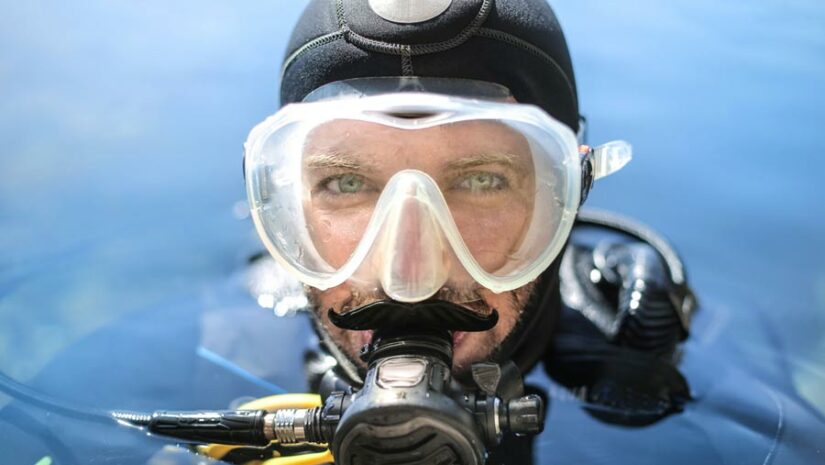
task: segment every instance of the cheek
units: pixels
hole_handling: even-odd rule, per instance
[[[515,326],[519,318],[523,305],[532,289],[532,283],[526,286],[512,291],[497,294],[487,289],[481,289],[478,291],[480,296],[489,307],[497,310],[499,314],[499,322],[491,331],[495,333],[499,343],[510,333]]]
[[[339,313],[343,304],[349,301],[352,297],[352,293],[348,286],[344,283],[335,287],[322,291],[313,288],[314,295],[314,299],[317,310],[323,313],[321,315],[325,320],[327,316],[326,313],[328,309],[333,309]]]
[[[499,321],[493,329],[483,332],[467,334],[461,345],[457,347],[454,356],[454,368],[456,372],[465,372],[473,362],[485,359],[498,347],[515,328],[523,308],[523,303],[532,291],[533,285],[529,284],[514,291],[497,294],[485,289],[479,290],[479,294],[487,306],[496,309],[499,314]]]
[[[353,292],[347,284],[343,284],[324,291],[311,289],[314,310],[325,331],[336,345],[346,353],[350,359],[360,366],[365,367],[364,363],[360,360],[359,355],[362,346],[370,341],[371,331],[349,331],[337,327],[329,320],[328,310],[332,309],[337,312],[341,312],[344,304],[349,302],[353,297]]]
[[[326,210],[320,210],[305,206],[305,212],[309,234],[314,245],[319,254],[328,264],[337,269],[344,265],[354,251],[361,239],[371,216],[372,211],[360,211],[338,212]]]
[[[512,204],[506,208],[493,211],[469,213],[471,212],[455,213],[454,218],[463,238],[470,251],[485,271],[492,272],[504,266],[509,258],[517,251],[526,232],[530,217],[528,210],[523,204]]]

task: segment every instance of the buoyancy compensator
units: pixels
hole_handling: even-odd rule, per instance
[[[680,356],[679,343],[687,337],[691,315],[696,307],[696,299],[688,285],[683,265],[678,255],[665,239],[646,226],[611,213],[587,210],[580,212],[575,230],[560,269],[561,292],[565,307],[545,365],[551,377],[578,394],[585,403],[585,409],[595,417],[607,422],[628,425],[647,425],[678,411],[690,397],[689,385],[676,367]]]

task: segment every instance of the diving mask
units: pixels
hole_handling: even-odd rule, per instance
[[[581,153],[575,133],[536,106],[516,103],[511,99],[501,98],[501,86],[473,81],[473,89],[484,91],[477,95],[443,95],[419,88],[372,95],[364,92],[335,92],[334,98],[288,105],[253,129],[245,145],[245,172],[251,212],[258,233],[274,258],[300,281],[323,291],[349,281],[369,291],[381,291],[396,302],[418,302],[429,298],[446,286],[455,289],[487,288],[496,293],[516,289],[537,278],[559,254],[572,227],[577,210],[592,180],[620,169],[630,159],[630,145],[618,141]]]

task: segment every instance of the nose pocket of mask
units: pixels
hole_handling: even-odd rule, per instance
[[[425,185],[427,176],[423,173],[410,170],[398,174],[397,180],[394,184],[393,207],[384,221],[378,249],[382,258],[377,265],[381,268],[380,280],[383,290],[390,298],[402,302],[416,302],[431,297],[446,283],[449,274],[448,243],[432,210],[434,200],[428,193]]]

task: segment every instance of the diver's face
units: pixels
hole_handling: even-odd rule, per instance
[[[413,169],[426,173],[437,183],[464,242],[472,255],[485,271],[493,273],[505,266],[523,240],[531,220],[535,187],[535,179],[528,142],[516,132],[498,123],[481,121],[456,123],[411,131],[360,121],[345,120],[328,123],[315,129],[305,141],[302,163],[305,191],[303,208],[313,242],[321,257],[335,269],[345,264],[361,240],[381,192],[392,176],[403,170]],[[475,333],[455,333],[454,338],[454,370],[464,372],[472,362],[488,357],[514,328],[532,289],[532,284],[512,291],[496,294],[479,286],[454,259],[445,256],[443,266],[450,270],[447,282],[435,297],[461,304],[480,313],[489,313],[494,307],[499,313],[499,323],[490,331]],[[384,298],[381,288],[352,279],[334,288],[323,291],[311,290],[310,294],[320,322],[335,343],[355,362],[360,348],[371,339],[369,331],[346,331],[333,326],[326,315],[328,309],[341,312]],[[404,250],[393,251],[414,265],[418,253],[422,258],[430,251],[417,249],[415,236],[399,242]],[[389,257],[378,256],[379,261]]]

